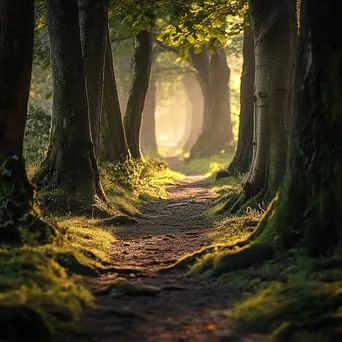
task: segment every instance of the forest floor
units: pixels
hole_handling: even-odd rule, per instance
[[[168,199],[148,203],[142,210],[143,214],[138,220],[138,224],[118,228],[115,233],[116,239],[111,248],[111,259],[117,265],[143,268],[145,273],[141,276],[132,274],[120,280],[148,290],[137,294],[116,294],[96,296],[95,307],[87,310],[76,328],[69,336],[60,336],[55,340],[59,342],[96,341],[164,342],[237,341],[266,341],[265,336],[243,334],[239,336],[227,327],[227,311],[240,294],[238,290],[234,291],[224,283],[211,278],[194,276],[182,271],[174,271],[167,273],[155,272],[158,268],[171,264],[185,254],[193,252],[212,243],[209,234],[213,229],[213,223],[202,214],[213,205],[213,196],[210,191],[211,185],[202,175],[188,175],[185,179],[168,188],[169,195]],[[103,275],[94,282],[98,287],[118,278],[118,274],[113,273]],[[182,165],[171,161],[170,168],[183,172]]]

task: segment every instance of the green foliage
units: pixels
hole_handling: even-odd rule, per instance
[[[190,160],[185,163],[185,169],[190,172],[205,175],[205,177],[213,177],[216,172],[226,167],[232,158],[232,155],[227,153],[223,150],[220,155],[213,156],[209,158],[193,159]]]
[[[159,159],[152,159],[148,158],[143,160],[136,160],[132,159],[128,160],[124,163],[114,164],[103,164],[101,167],[109,179],[109,182],[114,185],[114,192],[118,186],[131,191],[134,195],[139,196],[146,194],[152,197],[166,197],[165,184],[172,184],[175,180],[182,179],[181,175],[167,169],[167,163]]]
[[[168,46],[180,47],[180,54],[179,58],[183,58],[187,56],[187,50],[192,47],[195,53],[200,53],[202,47],[204,43],[208,43],[207,48],[213,51],[218,47],[225,46],[228,38],[240,32],[244,28],[244,23],[243,19],[246,14],[246,10],[245,1],[196,1],[186,4],[181,7],[174,6],[169,9],[170,17],[169,24],[163,29],[158,37],[159,40],[165,42]]]
[[[45,157],[45,153],[47,149],[49,140],[49,135],[51,116],[45,111],[41,108],[34,105],[30,105],[28,115],[25,131],[24,146],[24,156],[28,163],[33,163],[37,165],[41,163]]]

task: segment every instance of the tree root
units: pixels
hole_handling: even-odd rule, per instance
[[[255,244],[246,246],[235,252],[224,254],[215,259],[212,266],[211,274],[214,276],[220,276],[221,274],[239,269],[244,269],[261,262],[271,259],[275,255],[275,250],[272,245],[260,244]]]
[[[273,212],[273,208],[276,201],[275,199],[270,205],[269,209],[265,214],[259,223],[255,231],[246,239],[237,243],[228,245],[226,244],[219,244],[206,247],[180,259],[176,263],[157,270],[161,273],[169,272],[174,270],[187,269],[194,264],[200,259],[208,255],[213,254],[214,258],[204,261],[199,270],[201,272],[211,269],[213,275],[216,275],[233,270],[246,268],[256,263],[264,261],[272,257],[275,253],[274,247],[270,244],[256,242],[256,240],[262,233],[266,227],[267,221]]]

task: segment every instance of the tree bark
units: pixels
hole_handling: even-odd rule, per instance
[[[105,62],[104,89],[104,106],[102,112],[102,135],[101,158],[102,161],[113,162],[124,162],[130,157],[121,113],[115,76],[109,32],[107,28],[107,44]]]
[[[96,197],[106,202],[106,197],[102,188],[91,135],[88,111],[85,70],[82,55],[77,0],[47,0],[47,20],[50,39],[53,83],[52,128],[47,155],[36,177],[37,183],[40,187],[62,190],[65,196],[76,196],[90,204],[94,203]]]
[[[34,10],[33,1],[28,0],[24,2],[19,0],[15,0],[12,4],[5,2],[0,5],[0,47],[1,51],[0,58],[0,94],[0,154],[7,157],[15,155],[19,158],[22,158],[24,132],[27,114],[28,95],[30,86],[32,64],[33,34],[33,27],[34,23],[33,14]]]
[[[223,150],[228,148],[233,139],[232,126],[230,114],[230,91],[229,86],[230,70],[227,64],[226,57],[224,49],[218,49],[210,56],[208,51],[204,49],[200,54],[191,53],[191,58],[197,71],[203,94],[205,104],[204,114],[203,129],[198,139],[191,150],[190,158],[194,158],[207,157],[219,153]]]
[[[240,93],[240,114],[239,131],[237,149],[234,158],[226,170],[217,174],[218,178],[223,177],[236,176],[248,172],[251,165],[253,152],[254,102],[254,86],[255,70],[254,47],[254,42],[252,33],[250,28],[246,28],[244,32],[243,55],[243,62]]]
[[[265,236],[269,233],[270,239],[275,236],[281,237],[282,246],[289,248],[299,241],[309,254],[316,256],[324,254],[340,243],[342,238],[340,214],[342,205],[342,142],[341,138],[342,132],[342,43],[340,39],[342,29],[339,23],[339,15],[342,9],[342,3],[331,0],[319,3],[308,0],[303,0],[301,6],[301,23],[298,56],[298,61],[295,85],[293,129],[290,151],[289,165],[285,181],[275,206],[266,227]]]
[[[242,195],[230,210],[231,215],[238,211],[242,212],[246,206],[267,205],[275,195],[284,178],[288,146],[288,125],[291,112],[290,108],[292,96],[296,41],[297,33],[296,0],[287,1],[283,0],[272,1],[266,0],[249,0],[250,10],[255,47],[255,91],[254,148],[251,168],[248,179],[244,186]]]
[[[104,73],[105,53],[106,49],[107,31],[107,17],[108,7],[107,0],[78,0],[80,33],[84,63],[85,68],[89,116],[93,143],[96,155],[98,155],[100,143],[101,117],[103,95]]]
[[[138,159],[142,158],[140,144],[140,135],[142,119],[142,113],[144,108],[144,104],[149,82],[152,60],[152,49],[153,41],[151,32],[143,31],[136,36],[136,45],[134,59],[134,64],[135,62],[133,83],[128,101],[124,120],[128,146],[132,157]]]
[[[40,242],[44,243],[51,242],[55,232],[53,228],[40,219],[39,213],[34,208],[34,187],[29,183],[26,172],[24,160],[22,158],[23,144],[32,67],[34,20],[34,2],[28,0],[2,1],[0,7],[0,129],[0,228],[0,244],[6,244],[19,245],[23,243],[31,243]]]
[[[151,156],[158,156],[158,151],[156,139],[156,133],[155,129],[156,129],[155,119],[156,97],[156,85],[154,79],[150,79],[149,86],[147,91],[143,113],[142,125],[141,134],[141,140],[142,150],[144,154]]]

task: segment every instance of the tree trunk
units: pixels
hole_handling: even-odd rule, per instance
[[[107,12],[108,10],[106,0],[78,0],[80,31],[81,42],[86,76],[86,81],[88,101],[88,106],[91,130],[93,143],[96,155],[98,155],[100,143],[101,116],[103,95],[104,73],[105,54],[107,35]]]
[[[143,114],[141,134],[141,142],[143,153],[150,156],[158,156],[158,151],[156,139],[155,109],[156,107],[156,85],[154,79],[150,79],[149,85],[146,96]]]
[[[17,245],[22,243],[43,242],[51,242],[51,237],[54,229],[41,220],[34,206],[34,187],[29,183],[25,168],[25,164],[22,158],[24,132],[27,115],[27,109],[31,76],[33,49],[34,15],[34,2],[27,0],[3,1],[0,6],[0,30],[1,34],[0,45],[0,159],[1,166],[0,171],[0,243]],[[25,227],[25,233],[21,234]],[[28,234],[33,232],[35,236]]]
[[[229,86],[230,70],[227,64],[225,52],[223,49],[218,49],[210,56],[208,51],[204,49],[200,54],[191,53],[191,57],[194,65],[197,71],[203,94],[205,105],[203,128],[202,132],[191,150],[190,158],[194,158],[207,157],[219,153],[224,149],[228,148],[233,139],[232,126],[230,114],[230,91]]]
[[[130,157],[125,134],[121,112],[116,83],[113,61],[110,39],[109,34],[107,29],[107,44],[105,62],[104,89],[104,106],[102,112],[102,135],[101,158],[102,161],[113,162],[124,162]]]
[[[250,10],[255,46],[255,118],[254,139],[255,147],[253,151],[253,158],[248,180],[245,184],[243,194],[230,210],[231,215],[240,209],[241,213],[247,206],[251,206],[268,203],[275,195],[284,178],[288,145],[288,126],[293,84],[293,74],[295,62],[295,51],[297,31],[296,10],[296,0],[287,1],[283,0],[269,1],[250,0]]]
[[[240,104],[240,114],[239,131],[237,149],[234,158],[226,171],[220,172],[217,174],[218,178],[222,177],[235,176],[248,172],[251,165],[253,152],[253,138],[254,116],[254,86],[255,70],[254,47],[253,35],[250,28],[246,28],[244,32],[243,57],[243,64],[241,81]]]
[[[44,188],[63,191],[63,201],[66,196],[72,197],[76,196],[87,203],[93,204],[95,198],[106,199],[101,183],[90,131],[85,73],[81,47],[77,0],[47,0],[47,17],[48,29],[50,37],[53,83],[52,128],[47,155],[36,177],[37,183]],[[58,203],[62,205],[70,205],[65,203]],[[74,208],[64,208],[69,210]]]
[[[135,64],[133,84],[131,90],[128,101],[124,120],[127,139],[129,149],[133,158],[140,159],[142,156],[140,146],[140,136],[142,117],[142,113],[144,108],[144,104],[149,82],[152,59],[152,49],[153,41],[151,32],[143,31],[136,36],[136,45],[134,59]]]
[[[196,84],[199,82],[193,78],[195,77],[186,77],[184,80],[184,87],[191,105],[190,120],[190,124],[191,126],[189,132],[188,137],[183,147],[183,153],[190,152],[191,148],[195,143],[201,132],[203,124],[203,110],[204,106],[200,87]]]
[[[342,45],[341,38],[342,30],[338,20],[342,9],[342,3],[331,0],[317,3],[309,0],[303,0],[301,6],[301,22],[297,69],[295,85],[293,131],[290,152],[289,165],[285,181],[281,191],[273,213],[267,223],[265,234],[270,233],[270,237],[280,236],[283,247],[288,248],[300,240],[309,253],[314,256],[324,254],[341,242],[342,236],[340,213],[342,205],[342,183],[341,179],[342,169],[342,74],[341,70],[342,60]]]

